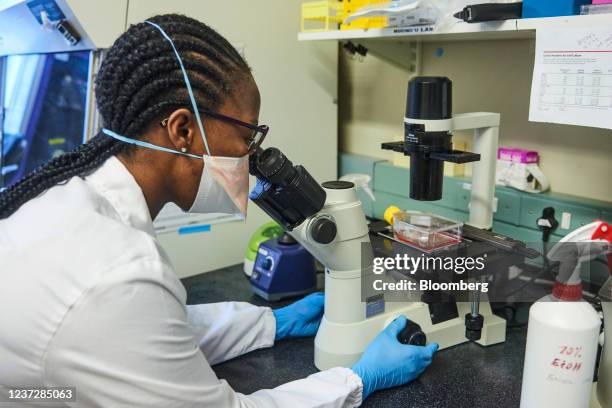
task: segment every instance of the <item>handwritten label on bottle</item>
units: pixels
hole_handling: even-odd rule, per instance
[[[566,371],[577,372],[581,370],[582,364],[582,347],[562,346],[558,346],[558,351],[557,355],[553,358],[550,364],[551,366],[559,368]]]

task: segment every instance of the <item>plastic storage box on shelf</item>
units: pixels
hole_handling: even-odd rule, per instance
[[[343,17],[342,12],[342,4],[336,0],[323,0],[319,1],[309,1],[301,5],[301,32],[319,32],[324,31],[337,30],[339,25],[342,21]]]
[[[347,24],[343,23],[340,26],[340,30],[368,29],[375,28],[382,28],[387,26],[388,22],[388,18],[383,16],[371,17],[360,18]],[[343,0],[342,4],[343,10],[343,19],[354,13],[365,6],[386,3],[387,3],[391,0]]]
[[[463,223],[455,221],[429,213],[410,211],[403,211],[393,214],[393,232],[396,239],[402,242],[427,252],[453,245],[461,242],[462,236]]]
[[[574,15],[580,14],[580,6],[587,4],[591,4],[591,0],[523,0],[522,18],[529,18],[548,17]]]

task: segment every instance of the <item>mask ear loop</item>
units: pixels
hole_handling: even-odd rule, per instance
[[[198,159],[202,160],[202,156],[197,155],[189,153],[187,153],[185,148],[182,148],[181,151],[177,151],[160,146],[155,145],[147,142],[126,137],[118,134],[117,133],[103,127],[102,132],[106,135],[123,142],[126,143],[143,147],[151,149],[170,153],[179,154],[184,156]]]
[[[195,98],[188,76],[181,58],[172,40],[162,28],[158,25],[148,20],[144,22],[148,24],[159,30],[162,35],[170,44],[176,56],[184,78],[189,95],[192,106],[202,137],[207,154],[204,156],[211,156],[211,152],[207,143],[207,140]]]

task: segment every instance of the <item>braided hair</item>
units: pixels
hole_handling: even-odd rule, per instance
[[[95,81],[95,90],[97,105],[105,127],[117,133],[135,137],[176,109],[191,106],[189,97],[180,67],[170,44],[155,27],[146,23],[132,25],[114,43],[108,51]],[[180,54],[189,77],[198,106],[214,110],[222,104],[226,95],[230,94],[246,79],[250,77],[250,68],[233,46],[213,29],[197,20],[177,14],[155,16],[148,20],[162,27],[171,38]],[[119,153],[129,154],[130,146],[100,132],[86,143],[69,152],[52,159],[0,193],[0,219],[7,218],[25,203],[55,185],[66,182],[74,176],[85,177],[96,169],[110,157]]]

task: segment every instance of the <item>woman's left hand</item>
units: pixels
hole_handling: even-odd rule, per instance
[[[320,324],[324,309],[324,295],[321,291],[309,295],[298,301],[292,304],[282,308],[273,310],[273,313],[276,320],[276,332],[275,341],[289,337],[307,337],[315,335]]]

